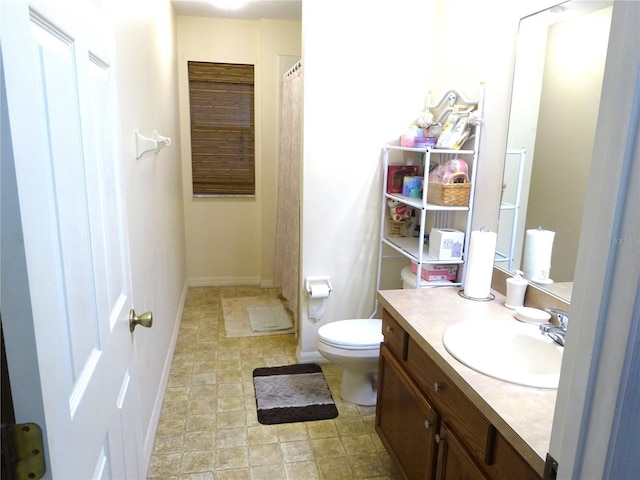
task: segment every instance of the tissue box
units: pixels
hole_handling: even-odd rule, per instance
[[[388,165],[387,186],[387,193],[402,193],[403,183],[404,176],[414,176],[418,174],[418,165]]]
[[[445,280],[452,281],[456,280],[458,268],[458,265],[441,265],[423,264],[421,272],[421,278],[427,281],[443,281]],[[411,269],[412,273],[417,274],[417,264],[411,263]]]
[[[429,241],[429,255],[438,260],[461,260],[464,241],[464,233],[453,229],[432,228],[430,232]]]

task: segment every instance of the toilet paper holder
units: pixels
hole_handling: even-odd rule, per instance
[[[305,289],[307,293],[310,297],[314,297],[313,291],[320,287],[321,290],[324,290],[323,285],[327,290],[327,297],[329,296],[332,290],[332,286],[330,281],[330,277],[326,276],[318,276],[314,277],[307,277],[305,280]]]

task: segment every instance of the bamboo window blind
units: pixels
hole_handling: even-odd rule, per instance
[[[254,70],[254,65],[200,62],[188,61],[191,131],[192,177],[193,195],[225,195],[232,196],[255,195]]]

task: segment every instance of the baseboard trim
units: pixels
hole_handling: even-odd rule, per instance
[[[262,281],[259,277],[188,277],[187,281],[188,287],[201,287],[232,286],[258,285],[268,287],[272,286],[273,282]]]
[[[174,326],[161,377],[148,428],[144,438],[142,463],[144,466],[144,478],[146,478],[150,467],[151,457],[156,436],[164,399],[166,394],[172,362],[177,342],[189,286],[187,281],[185,281],[182,291],[175,319]]]
[[[312,352],[300,352],[298,349],[297,355],[299,363],[329,363],[318,351]]]

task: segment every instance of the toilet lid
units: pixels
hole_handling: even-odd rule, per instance
[[[343,348],[359,349],[378,348],[383,339],[382,331],[382,321],[379,319],[349,319],[329,323],[320,327],[318,331],[319,339],[325,343]]]

